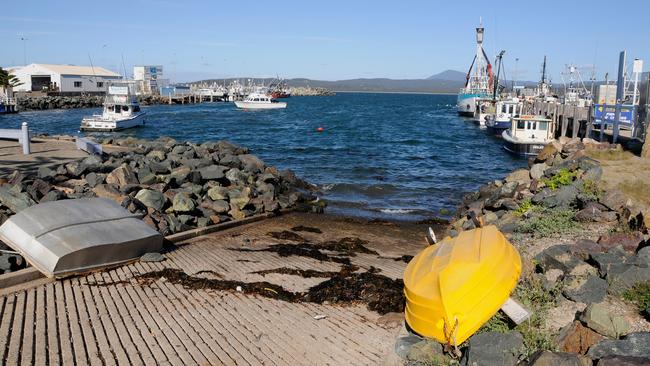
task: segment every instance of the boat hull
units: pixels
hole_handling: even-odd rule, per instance
[[[490,121],[486,123],[487,132],[498,137],[502,137],[503,132],[511,127],[511,122],[509,121]]]
[[[521,272],[521,259],[518,252],[495,226],[486,227],[462,232],[455,238],[447,237],[437,244],[426,248],[410,261],[404,273],[404,281],[406,301],[405,315],[406,323],[414,332],[444,344],[455,341],[460,345],[494,315],[508,298],[511,292],[515,287]]]
[[[283,102],[269,103],[254,103],[242,101],[236,101],[235,103],[236,107],[240,109],[253,110],[264,110],[279,109],[283,109],[287,107],[287,103]]]
[[[545,146],[547,144],[544,142],[537,142],[521,141],[514,139],[508,134],[508,130],[502,131],[502,136],[504,143],[503,148],[507,151],[513,154],[520,156],[528,157],[533,156],[537,156]]]
[[[89,132],[111,132],[123,130],[136,127],[144,126],[146,122],[146,113],[143,112],[130,118],[118,120],[109,120],[91,117],[83,119],[81,124],[80,131]]]
[[[480,93],[459,93],[457,100],[457,108],[458,114],[462,116],[473,117],[475,113],[476,109],[476,105],[478,100],[486,97],[488,94]]]

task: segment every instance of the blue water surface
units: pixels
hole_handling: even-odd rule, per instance
[[[191,105],[165,105],[142,107],[148,112],[147,126],[113,134],[153,139],[162,136],[170,136],[180,141],[187,140],[197,142],[225,139],[250,148],[268,164],[291,169],[305,179],[320,186],[324,197],[331,203],[328,212],[366,217],[411,220],[418,220],[454,210],[463,194],[491,180],[501,178],[511,170],[526,165],[525,161],[511,156],[503,150],[501,141],[455,113],[456,95],[342,93],[328,97],[294,97],[287,99],[287,110],[257,111],[238,111],[232,103],[207,103]],[[100,112],[100,108],[25,112],[0,117],[1,128],[18,128],[21,122],[27,121],[34,132],[52,134],[77,134],[82,116]],[[317,132],[317,127],[324,127],[324,132]]]

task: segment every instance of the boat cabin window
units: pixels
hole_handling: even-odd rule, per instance
[[[140,111],[140,107],[138,106],[133,106],[133,112],[138,112]]]
[[[546,131],[547,129],[547,127],[548,123],[546,122],[539,122],[539,130]]]
[[[126,106],[122,106],[122,111],[126,112],[129,111],[129,107],[125,105]]]
[[[259,101],[259,98],[254,98],[253,101]]]
[[[522,130],[526,129],[525,128],[526,122],[522,120],[517,120],[517,127],[515,128]]]
[[[528,129],[531,130],[535,130],[536,128],[537,122],[535,121],[529,121],[528,124]]]

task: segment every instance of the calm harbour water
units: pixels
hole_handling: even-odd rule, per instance
[[[444,215],[445,210],[453,212],[463,194],[491,180],[500,178],[515,168],[527,165],[525,160],[514,158],[504,151],[500,140],[489,135],[467,120],[457,116],[455,108],[456,96],[446,95],[347,93],[329,97],[294,97],[287,99],[287,110],[253,112],[236,110],[232,103],[208,103],[193,105],[167,105],[144,107],[148,114],[146,127],[115,133],[119,135],[154,139],[159,136],[170,136],[180,141],[187,140],[197,142],[225,139],[250,148],[268,164],[291,169],[308,181],[320,185],[323,196],[331,203],[328,212],[367,217],[406,220],[414,220]],[[78,109],[28,112],[0,117],[2,128],[18,128],[21,122],[27,121],[35,133],[76,135],[82,116],[99,113],[101,109]],[[324,127],[324,133],[316,132],[317,127]]]

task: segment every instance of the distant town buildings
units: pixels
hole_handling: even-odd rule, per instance
[[[169,80],[163,78],[163,66],[159,65],[150,65],[148,66],[134,66],[133,71],[133,77],[136,83],[136,93],[144,95],[160,95],[160,89],[169,85]]]
[[[95,93],[100,94],[106,92],[109,82],[122,79],[121,75],[101,67],[66,65],[44,64],[34,64],[18,67],[9,68],[9,71],[19,79],[22,84],[13,89],[17,92],[34,92],[38,91],[47,92],[57,92],[71,95],[89,93]]]

